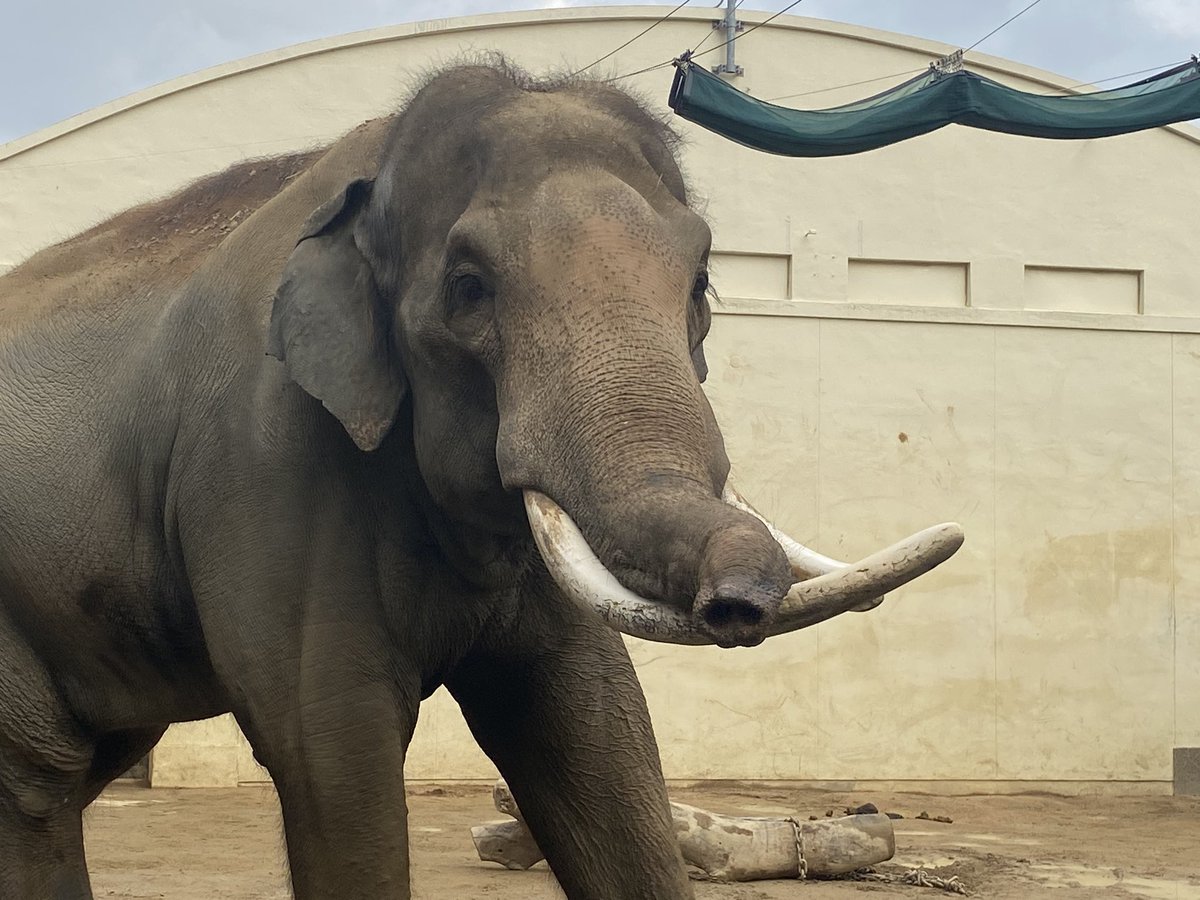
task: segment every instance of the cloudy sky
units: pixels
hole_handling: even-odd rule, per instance
[[[505,10],[605,4],[602,0],[323,0],[5,0],[3,52],[0,56],[0,144],[128,93],[205,67],[316,38],[401,22]],[[980,46],[980,50],[1048,69],[1083,82],[1171,64],[1200,51],[1200,0],[1040,0],[1036,6]],[[793,13],[872,26],[968,46],[1027,5],[1031,0],[802,0]],[[744,0],[744,8],[776,12],[791,0]],[[713,6],[717,0],[692,0],[693,7]]]

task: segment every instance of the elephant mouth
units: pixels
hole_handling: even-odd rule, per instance
[[[773,616],[744,621],[734,631],[716,626],[712,609],[687,611],[670,603],[645,599],[625,587],[600,561],[571,517],[545,494],[529,489],[524,491],[525,508],[537,546],[555,582],[572,600],[597,613],[606,624],[622,633],[652,641],[689,645],[752,646],[769,637],[802,629],[850,611],[867,611],[881,604],[885,594],[932,570],[957,552],[965,537],[958,523],[943,523],[923,530],[851,564],[822,555],[789,537],[754,509],[733,487],[725,486],[722,501],[761,520],[783,551],[797,580],[786,593]]]

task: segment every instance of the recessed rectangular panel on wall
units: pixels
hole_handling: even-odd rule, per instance
[[[710,271],[712,283],[721,297],[728,298],[763,299],[790,299],[791,255],[728,251],[715,251],[710,254]]]
[[[1142,272],[1137,270],[1042,266],[1025,266],[1023,307],[1030,310],[1048,310],[1116,314],[1138,314],[1141,310]]]
[[[847,300],[851,302],[911,306],[964,307],[968,305],[968,264],[958,262],[850,258],[848,262]]]

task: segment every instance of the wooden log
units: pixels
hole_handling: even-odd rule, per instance
[[[544,858],[535,840],[525,824],[517,819],[502,822],[486,824],[472,827],[472,837],[481,860],[499,863],[507,868],[523,870],[531,867]]]
[[[508,786],[504,779],[498,779],[493,787],[493,800],[495,808],[501,812],[524,823],[524,819]]]
[[[895,852],[895,838],[891,820],[885,814],[874,813],[799,822],[801,840],[809,874],[828,876],[839,875],[891,859]]]
[[[895,852],[894,834],[890,818],[881,814],[861,815],[805,821],[789,818],[725,816],[683,804],[671,802],[672,815],[683,859],[717,881],[740,881],[838,875],[891,859]],[[506,784],[499,780],[492,791],[495,808],[514,817],[516,821],[474,827],[472,832],[480,858],[515,868],[528,868],[543,858]]]
[[[795,824],[787,819],[749,818],[720,815],[672,801],[671,808],[676,834],[684,860],[718,881],[744,881],[800,877],[801,872],[799,849]]]

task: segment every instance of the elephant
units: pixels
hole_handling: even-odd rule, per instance
[[[702,346],[712,320],[707,265],[712,233],[690,200],[674,132],[641,102],[601,80],[530,76],[502,59],[447,65],[424,80],[398,112],[359,127],[319,152],[282,160],[297,170],[278,180],[227,234],[188,219],[213,196],[272,171],[272,160],[243,164],[36,255],[0,279],[0,897],[90,898],[80,812],[117,776],[152,749],[169,724],[232,712],[278,791],[293,893],[298,898],[409,897],[404,761],[422,700],[444,685],[459,705],[475,739],[506,778],[565,895],[573,900],[692,897],[678,850],[650,718],[621,633],[667,642],[743,646],[858,609],[949,557],[962,539],[956,525],[937,526],[849,567],[789,540],[736,493],[717,423],[701,386],[708,372]]]

